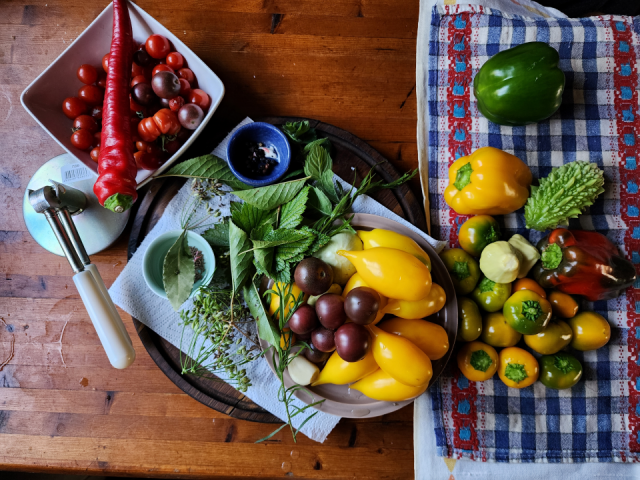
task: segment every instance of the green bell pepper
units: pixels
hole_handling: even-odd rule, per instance
[[[488,312],[496,312],[503,308],[504,304],[510,296],[512,288],[510,283],[505,284],[497,283],[485,277],[483,277],[471,294],[472,299],[477,303],[479,307]]]
[[[472,292],[476,285],[480,277],[480,269],[477,261],[466,252],[458,247],[441,252],[440,256],[451,277],[455,290],[458,295],[466,295]]]
[[[515,126],[536,123],[549,117],[557,111],[560,106],[565,83],[565,74],[558,68],[559,54],[555,49],[542,42],[529,42],[495,54],[480,69],[473,81],[478,110],[487,118],[496,124]]]
[[[508,298],[503,307],[503,314],[506,321],[513,329],[522,334],[527,335],[533,335],[538,333],[543,330],[551,318],[552,314],[552,308],[550,303],[536,292],[529,290],[519,290]]]
[[[542,356],[539,360],[540,370],[539,381],[548,388],[557,389],[565,389],[573,387],[580,379],[582,374],[582,364],[573,355],[564,352],[560,352],[555,354]]]

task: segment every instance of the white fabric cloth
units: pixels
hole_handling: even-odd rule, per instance
[[[172,308],[167,300],[157,296],[146,286],[142,271],[142,259],[150,243],[162,233],[181,228],[180,219],[184,205],[191,200],[190,191],[191,182],[187,182],[169,204],[160,220],[143,241],[138,249],[109,290],[110,295],[115,303],[175,346],[180,349],[182,329],[179,316]],[[259,359],[246,365],[247,375],[252,384],[245,395],[262,407],[282,419],[286,418],[283,404],[276,399],[279,383],[264,359]],[[399,222],[424,236],[427,241],[439,252],[445,244],[427,236],[411,224],[390,211],[368,196],[362,196],[355,201],[353,206],[354,212],[376,214]],[[310,438],[322,443],[341,418],[319,411],[316,416],[303,427],[301,431]],[[230,215],[229,204],[232,199],[239,201],[235,196],[229,194],[222,197],[214,197],[209,203],[212,209],[221,211],[221,218]],[[220,158],[226,158],[226,146],[231,134],[212,152]],[[294,426],[298,427],[307,415],[294,418]],[[191,330],[187,329],[182,345],[189,345],[191,337],[187,337]],[[252,122],[248,117],[236,127]],[[203,205],[194,219],[205,213]],[[192,304],[190,299],[181,308],[188,308]],[[206,228],[194,229],[198,233],[202,233]],[[304,406],[301,402],[296,400],[296,406]]]
[[[414,448],[415,478],[419,480],[453,480],[458,479],[488,480],[507,479],[530,480],[544,480],[560,478],[564,480],[582,480],[586,478],[640,479],[640,465],[634,464],[610,463],[559,464],[547,463],[502,463],[447,459],[436,455],[436,444],[431,397],[428,392],[414,402]],[[417,45],[417,92],[418,114],[418,148],[423,188],[428,184],[428,134],[429,124],[427,98],[427,80],[431,13],[434,5],[475,4],[497,9],[509,13],[532,17],[541,16],[567,18],[564,14],[552,8],[548,8],[527,0],[421,0]]]

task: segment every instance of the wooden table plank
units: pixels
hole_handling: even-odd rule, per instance
[[[14,349],[13,359],[0,372],[0,468],[61,473],[86,473],[175,478],[410,478],[413,474],[412,407],[376,419],[342,420],[323,445],[301,435],[296,445],[285,430],[263,445],[252,443],[270,433],[275,426],[237,420],[207,408],[184,394],[158,370],[138,340],[130,317],[121,312],[137,353],[136,364],[122,372],[111,368],[74,286],[66,260],[43,251],[26,232],[21,213],[21,199],[30,176],[48,159],[64,152],[20,106],[19,95],[88,25],[109,2],[71,0],[5,0],[0,3],[0,134],[3,150],[0,172],[0,316],[8,326],[0,325],[0,362]],[[370,143],[402,171],[417,167],[415,79],[415,61],[418,2],[398,0],[233,0],[200,1],[140,0],[138,4],[183,40],[222,78],[227,94],[210,125],[184,158],[211,151],[216,125],[248,116],[289,115],[315,118],[347,130]],[[91,257],[109,286],[126,265],[128,230],[112,248]],[[411,186],[420,199],[420,183],[416,177]]]

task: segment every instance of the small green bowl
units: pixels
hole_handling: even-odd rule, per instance
[[[163,282],[163,265],[166,254],[181,234],[183,230],[174,230],[165,233],[157,237],[149,246],[143,258],[143,275],[146,282],[150,289],[157,295],[163,298],[167,298]],[[195,283],[190,296],[202,285],[208,285],[212,279],[215,268],[215,256],[211,247],[207,241],[201,236],[191,231],[187,231],[187,242],[189,246],[195,247],[202,252],[204,258],[205,270],[202,279]]]

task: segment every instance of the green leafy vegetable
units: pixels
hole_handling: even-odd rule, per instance
[[[163,281],[165,290],[167,297],[175,311],[178,311],[180,307],[189,297],[195,281],[195,269],[193,256],[189,253],[185,229],[181,234],[166,254],[163,264]]]
[[[596,164],[583,161],[574,161],[552,170],[548,177],[540,179],[540,187],[531,186],[531,195],[525,206],[525,219],[527,228],[543,231],[556,228],[560,224],[567,224],[569,218],[575,218],[583,212],[585,208],[593,204],[596,198],[603,192],[604,179],[603,172]]]
[[[254,228],[258,228],[264,224],[273,224],[275,221],[275,211],[272,212],[258,208],[251,204],[246,202],[240,205],[238,202],[230,202],[231,217],[232,221],[240,228],[246,232],[251,232]]]
[[[252,275],[253,255],[249,252],[245,252],[251,248],[251,242],[246,233],[241,229],[232,221],[229,221],[229,228],[230,261],[231,267],[233,292],[238,292],[245,283]]]
[[[306,206],[309,194],[310,187],[308,186],[301,190],[293,200],[283,205],[280,214],[279,229],[288,229],[297,227],[302,221],[302,216],[306,209]]]
[[[333,163],[328,151],[316,143],[309,149],[304,167],[305,174],[317,182],[317,187],[320,188],[333,203],[337,203],[339,199],[333,180],[333,174],[332,167]]]
[[[274,247],[270,248],[263,248],[254,250],[254,257],[253,262],[258,274],[265,275],[272,279],[277,275],[273,268]]]
[[[254,206],[263,210],[271,210],[292,200],[300,191],[304,187],[304,183],[308,178],[295,180],[253,189],[236,191],[231,192],[246,202]]]
[[[315,129],[311,128],[308,119],[303,121],[293,122],[288,122],[280,128],[293,141],[300,144],[306,144],[316,140],[317,137]]]
[[[264,249],[298,242],[303,239],[315,235],[306,228],[298,229],[300,230],[279,228],[268,233],[264,238],[264,240],[253,240],[253,245],[254,249]]]
[[[541,258],[542,264],[545,269],[554,269],[558,267],[562,261],[563,255],[561,247],[557,244],[553,243],[548,245],[541,254]]]
[[[470,363],[472,367],[476,370],[484,372],[491,366],[493,362],[490,356],[483,350],[477,350],[472,353],[470,359]]]
[[[312,187],[309,192],[309,198],[308,196],[307,206],[322,215],[329,215],[332,213],[333,207],[332,203],[323,191],[316,187]]]
[[[311,142],[304,146],[303,152],[308,154],[310,150],[316,146],[320,146],[324,148],[328,151],[329,151],[331,147],[331,143],[329,139],[325,137],[326,138],[318,138],[318,139]]]
[[[248,306],[252,315],[256,320],[259,337],[267,342],[274,347],[279,347],[280,343],[280,336],[279,331],[271,321],[270,317],[266,311],[263,304],[254,281],[252,281],[243,287],[243,293],[244,299]]]
[[[229,222],[225,220],[221,222],[214,225],[202,234],[203,238],[213,247],[229,247]]]
[[[504,375],[509,379],[517,383],[518,383],[528,378],[528,376],[525,370],[525,366],[521,364],[510,363],[506,366]]]
[[[239,180],[235,176],[230,170],[226,161],[210,154],[188,160],[177,165],[172,168],[167,172],[157,177],[157,178],[173,176],[194,178],[207,179],[216,179],[228,185],[232,188],[238,190],[249,189],[250,187]]]

